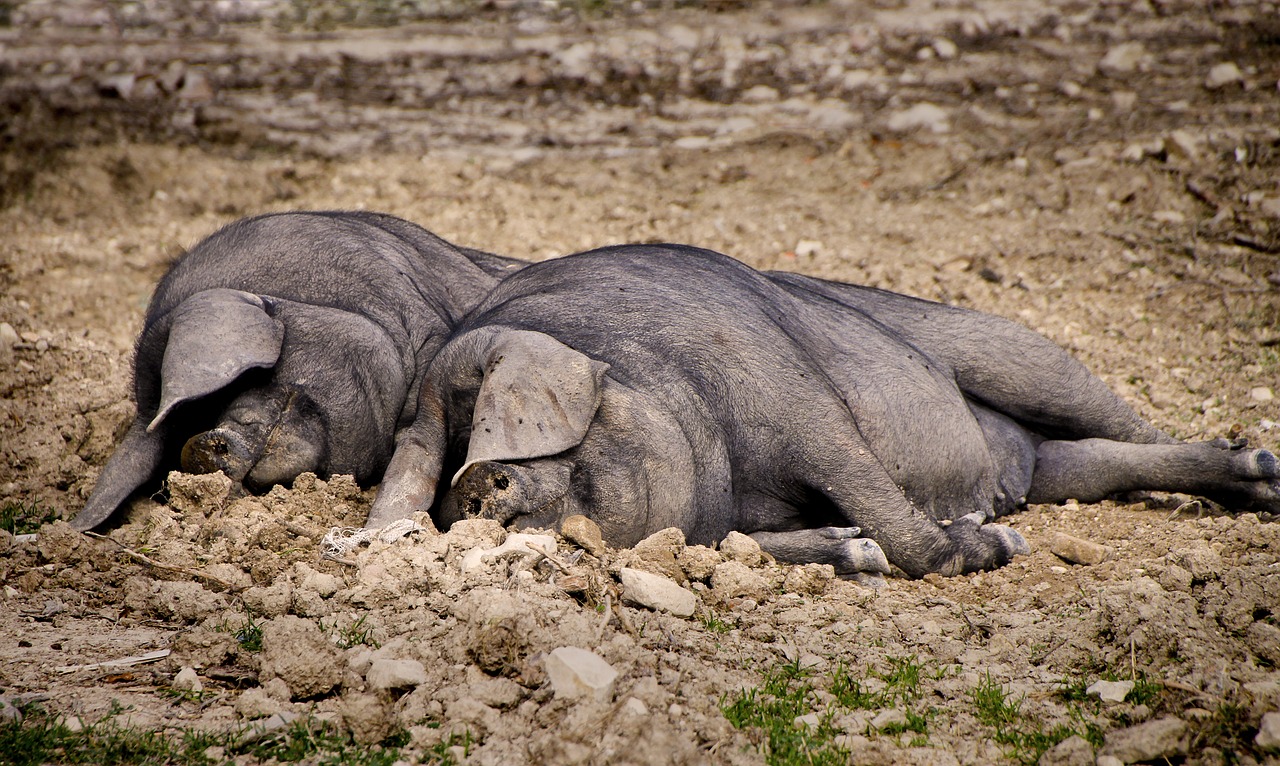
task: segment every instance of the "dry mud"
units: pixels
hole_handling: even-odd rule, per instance
[[[130,351],[150,289],[174,254],[238,215],[299,208],[369,208],[403,215],[456,242],[532,260],[610,243],[665,240],[717,248],[752,264],[865,283],[1010,316],[1062,343],[1157,425],[1183,438],[1244,437],[1257,447],[1280,448],[1280,29],[1274,3],[927,3],[721,4],[713,8],[403,4],[400,27],[368,26],[355,5],[262,3],[3,3],[0,319],[15,331],[0,340],[0,496],[7,505],[70,519],[130,418]],[[330,527],[359,526],[373,494],[344,478],[306,478],[261,497],[231,498],[216,477],[173,476],[156,496],[137,500],[109,540],[84,537],[53,521],[33,540],[0,534],[0,694],[92,722],[122,704],[121,720],[152,729],[232,729],[279,714],[314,715],[371,742],[407,730],[406,760],[425,756],[452,732],[471,732],[471,763],[760,763],[766,736],[728,723],[721,706],[786,662],[812,670],[808,709],[826,717],[853,763],[1007,763],[1017,756],[977,714],[972,692],[991,678],[1022,705],[1022,726],[1096,728],[1110,737],[1104,751],[1046,756],[1056,763],[1092,763],[1099,753],[1139,761],[1161,748],[1183,763],[1276,762],[1254,739],[1265,713],[1280,711],[1280,527],[1269,518],[1155,493],[1088,505],[1036,506],[1011,518],[1033,552],[997,572],[869,587],[754,558],[750,550],[706,551],[664,536],[635,551],[587,551],[562,537],[550,557],[503,556],[463,568],[466,552],[500,544],[506,532],[483,523],[374,543],[326,560],[319,540]],[[840,667],[875,692],[906,660],[924,669],[918,696],[879,706],[927,716],[926,731],[900,734],[831,694]],[[598,698],[568,699],[548,679],[547,656],[564,645],[592,650],[618,673]],[[690,619],[622,603],[620,567],[657,571],[697,597]],[[1102,679],[1147,679],[1156,691],[1137,702],[1069,704],[1058,691]],[[1109,558],[1095,565],[1072,565],[1049,551],[1058,532],[1108,546]],[[1172,736],[1125,750],[1124,732],[1161,719]],[[167,658],[129,667],[81,667],[164,649]],[[259,652],[235,640],[247,625],[263,630]]]

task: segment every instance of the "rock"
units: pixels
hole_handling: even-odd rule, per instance
[[[684,548],[677,558],[677,562],[689,580],[704,581],[709,578],[717,565],[723,562],[723,556],[717,551],[702,545],[695,545]]]
[[[739,561],[726,561],[716,566],[710,578],[711,587],[721,598],[749,597],[757,599],[764,598],[771,589],[769,581]]]
[[[608,663],[593,652],[576,647],[559,647],[544,657],[543,665],[556,696],[569,699],[588,697],[598,702],[606,703],[611,701],[618,672]]]
[[[196,628],[178,634],[172,641],[173,658],[185,665],[206,668],[224,664],[239,653],[240,646],[232,632]]]
[[[1205,80],[1205,87],[1211,90],[1218,89],[1228,85],[1243,83],[1244,79],[1243,74],[1237,65],[1233,62],[1224,62],[1216,65],[1211,68]]]
[[[1110,75],[1131,73],[1147,63],[1149,57],[1142,43],[1138,42],[1127,42],[1112,46],[1098,64],[1098,68],[1102,73]]]
[[[151,611],[159,617],[193,623],[210,615],[224,611],[227,605],[223,595],[210,591],[196,582],[158,581],[153,583],[148,605]]]
[[[641,700],[635,697],[628,697],[624,702],[621,709],[622,713],[627,715],[642,716],[648,715],[649,711],[647,705]]]
[[[1116,757],[1125,763],[1133,763],[1188,754],[1187,723],[1175,717],[1166,717],[1108,733],[1100,755]]]
[[[891,726],[906,726],[909,722],[907,716],[902,710],[895,708],[890,708],[882,711],[871,720],[870,725],[878,730],[883,730]]]
[[[1164,142],[1166,151],[1170,156],[1192,161],[1199,159],[1201,152],[1201,140],[1185,130],[1172,130]]]
[[[1280,712],[1268,712],[1262,716],[1258,732],[1254,740],[1256,746],[1260,749],[1266,751],[1280,751]]]
[[[1109,755],[1102,755],[1097,758],[1096,762],[1096,766],[1125,766],[1124,762],[1120,759]]]
[[[630,568],[622,568],[619,573],[622,584],[622,597],[624,601],[659,611],[665,611],[679,617],[689,617],[694,614],[696,606],[696,596],[672,580],[652,573]]]
[[[1224,570],[1224,564],[1220,554],[1205,541],[1199,540],[1189,547],[1176,549],[1169,554],[1170,562],[1190,572],[1194,581],[1205,581],[1219,578]]]
[[[829,564],[807,564],[792,567],[785,577],[783,584],[784,592],[806,595],[820,595],[825,591],[829,583],[835,579],[834,567]]]
[[[731,531],[720,544],[719,548],[722,555],[730,560],[739,562],[749,567],[758,565],[763,560],[762,552],[758,543],[748,536],[736,531]]]
[[[479,570],[489,562],[496,560],[507,554],[518,556],[535,556],[539,550],[545,553],[554,553],[558,547],[555,538],[550,535],[519,533],[511,533],[502,544],[491,548],[475,547],[464,554],[460,563],[461,571],[465,574]]]
[[[422,663],[416,660],[406,659],[374,659],[366,674],[366,680],[371,687],[380,690],[404,689],[410,687],[415,687],[427,681],[426,671]]]
[[[799,257],[809,257],[818,255],[824,248],[824,243],[818,240],[802,239],[797,242],[794,248],[795,255]]]
[[[632,549],[624,554],[620,563],[626,566],[647,571],[680,582],[684,580],[684,574],[676,559],[685,546],[684,533],[676,528],[668,528],[659,531],[638,542]]]
[[[1097,695],[1103,702],[1122,703],[1136,684],[1132,681],[1113,681],[1099,680],[1086,688],[1086,693]]]
[[[768,103],[778,101],[780,97],[779,91],[772,87],[765,85],[756,85],[744,91],[741,95],[741,101],[750,104]]]
[[[342,653],[312,621],[286,614],[269,621],[262,625],[261,677],[265,679],[279,678],[289,686],[291,699],[303,699],[327,694],[340,684],[343,671]]]
[[[1044,752],[1038,762],[1038,766],[1093,766],[1095,759],[1093,747],[1089,742],[1079,735],[1074,735],[1063,740]]]
[[[202,692],[204,688],[195,669],[189,666],[182,668],[174,677],[171,683],[171,687],[178,691],[185,691],[197,693]]]
[[[351,693],[343,696],[337,707],[343,723],[358,743],[369,745],[383,741],[392,733],[395,722],[389,702],[378,695],[369,693]]]
[[[927,129],[934,133],[945,133],[949,131],[949,115],[947,111],[933,104],[926,102],[922,102],[907,109],[896,111],[890,114],[887,121],[887,126],[890,131],[902,133],[920,129]]]
[[[20,341],[20,337],[12,325],[6,322],[0,323],[0,361],[6,365],[11,364],[14,356],[14,348]]]
[[[1109,546],[1103,545],[1059,532],[1054,534],[1049,551],[1061,558],[1072,563],[1086,565],[1097,565],[1107,560],[1114,554],[1114,549]]]
[[[11,349],[19,343],[21,339],[14,327],[9,322],[0,322],[0,346],[6,346]]]
[[[236,713],[246,720],[254,720],[276,715],[285,710],[285,704],[274,698],[266,691],[260,688],[251,688],[246,690],[235,700],[234,707]]]
[[[226,504],[233,484],[230,478],[221,472],[209,474],[192,475],[174,471],[169,474],[167,481],[170,496],[169,503],[170,507],[181,512],[207,516],[210,511],[218,510]]]
[[[593,521],[585,516],[579,514],[575,514],[564,519],[561,524],[561,533],[566,539],[575,544],[594,556],[599,557],[603,555],[606,549],[599,526]]]
[[[958,46],[946,37],[938,37],[932,43],[932,47],[939,59],[948,60],[955,58],[959,53]]]
[[[1255,402],[1262,403],[1269,402],[1274,399],[1274,393],[1269,387],[1255,387],[1249,390],[1250,399]]]

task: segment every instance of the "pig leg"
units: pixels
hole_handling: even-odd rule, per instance
[[[799,464],[809,475],[799,478],[812,492],[824,495],[848,521],[850,526],[856,526],[883,549],[888,561],[914,578],[933,572],[948,575],[998,568],[1009,562],[1013,556],[1029,552],[1029,546],[1018,532],[1001,524],[985,524],[986,515],[981,512],[966,514],[945,527],[909,501],[886,470],[867,448],[857,443],[851,429],[844,439],[810,440],[803,442],[805,456]]]
[[[882,549],[874,540],[860,537],[861,530],[856,527],[823,527],[785,532],[756,532],[749,535],[768,553],[778,560],[789,563],[808,563],[829,564],[833,566],[837,575],[850,576],[859,573],[875,573],[888,574],[890,570],[888,561]]]
[[[1060,502],[1070,498],[1090,503],[1120,492],[1143,490],[1180,492],[1205,496],[1229,508],[1251,507],[1280,513],[1280,463],[1272,452],[1259,449],[1235,449],[1224,440],[1186,444],[1133,444],[1102,439],[1085,439],[1077,441],[1046,441],[1037,446],[1035,467],[1027,499],[1034,503]]]

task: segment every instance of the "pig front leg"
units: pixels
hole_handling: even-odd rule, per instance
[[[1045,441],[1038,446],[1028,501],[1035,503],[1062,502],[1069,498],[1091,503],[1121,492],[1144,490],[1176,492],[1201,495],[1232,509],[1256,509],[1280,514],[1280,461],[1268,450],[1239,448],[1223,440],[1185,444],[1136,444],[1099,439],[1086,439],[1075,441]]]

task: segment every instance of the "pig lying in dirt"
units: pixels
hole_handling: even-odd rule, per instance
[[[1199,493],[1235,508],[1249,504],[1280,511],[1280,470],[1273,454],[1221,442],[1181,443],[1146,422],[1059,347],[1025,328],[995,317],[876,290],[784,274],[763,275],[725,256],[687,246],[612,247],[533,265],[507,278],[461,323],[426,373],[416,420],[403,430],[368,522],[373,527],[427,508],[443,528],[461,518],[490,517],[517,527],[554,527],[572,513],[592,517],[613,546],[627,546],[664,527],[681,527],[690,543],[714,544],[733,529],[750,534],[781,561],[832,563],[839,573],[888,572],[890,562],[910,576],[997,568],[1028,548],[1016,530],[987,521],[1034,501],[1095,500],[1118,491],[1145,489]]]
[[[387,215],[359,212],[306,212],[267,215],[236,221],[208,237],[176,261],[158,285],[147,310],[135,357],[136,420],[103,470],[87,504],[71,524],[86,530],[105,522],[130,495],[164,470],[178,467],[195,473],[221,471],[252,490],[289,482],[300,473],[351,474],[364,483],[378,480],[390,456],[395,430],[414,419],[421,375],[454,324],[518,262],[449,244],[416,225]]]

